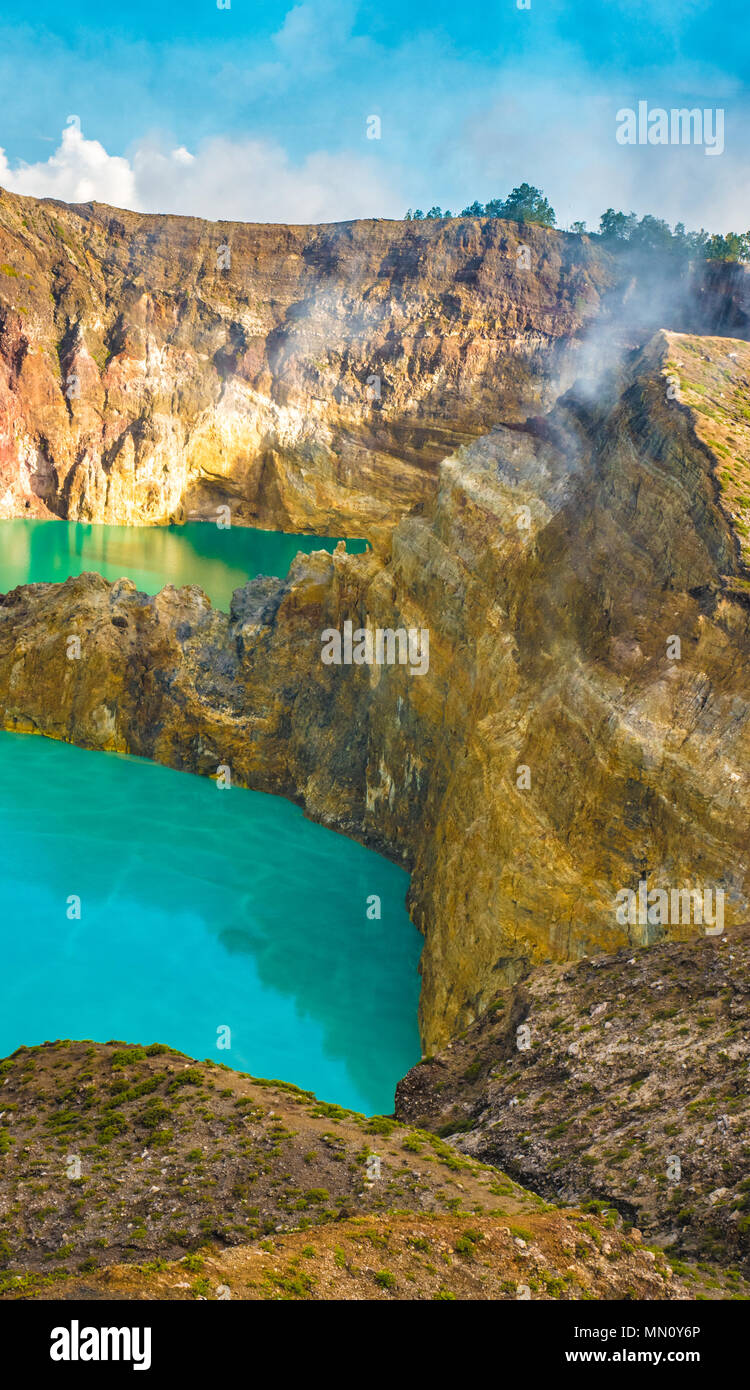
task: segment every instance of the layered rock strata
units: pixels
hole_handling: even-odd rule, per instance
[[[657,327],[747,336],[750,300],[744,268],[701,264],[691,268],[609,252],[601,241],[487,218],[411,223],[378,220],[319,226],[254,225],[132,213],[96,204],[74,206],[0,192],[0,515],[49,515],[128,525],[215,516],[217,506],[230,506],[235,523],[324,534],[386,536],[400,517],[434,497],[439,462],[498,421],[518,422],[547,406],[578,371],[625,345],[643,343]]]
[[[130,213],[94,204],[76,207],[0,193],[0,515],[49,514],[88,521],[135,524],[214,516],[217,505],[229,505],[236,523],[317,533],[377,536],[389,532],[398,517],[434,495],[438,462],[499,418],[518,419],[551,400],[564,360],[618,277],[610,257],[587,241],[538,228],[475,220],[419,224],[373,221],[323,226],[249,225]]]

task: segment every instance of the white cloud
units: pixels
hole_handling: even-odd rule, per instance
[[[4,149],[0,149],[0,184],[10,191],[38,197],[49,197],[71,202],[101,201],[135,209],[137,196],[133,171],[126,159],[110,155],[98,141],[84,139],[76,117],[68,117],[70,123],[63,132],[60,146],[47,161],[31,165],[21,164],[13,170],[9,167]]]
[[[405,197],[381,175],[374,151],[363,155],[313,151],[298,166],[291,163],[285,149],[268,140],[217,138],[202,143],[194,154],[183,147],[166,149],[156,141],[141,141],[128,158],[109,154],[100,142],[85,137],[76,118],[71,118],[57,150],[47,161],[10,167],[4,150],[0,149],[0,185],[12,192],[73,202],[99,201],[132,210],[193,215],[212,219],[304,223],[377,216],[401,216]]]

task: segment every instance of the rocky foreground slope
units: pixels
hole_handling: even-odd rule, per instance
[[[676,1255],[731,1263],[750,1273],[750,1092],[750,926],[717,938],[664,944],[537,970],[513,990],[499,995],[494,1007],[444,1051],[421,1062],[398,1086],[396,1112],[402,1121],[426,1127],[447,1138],[460,1151],[501,1167],[517,1180],[557,1202],[598,1201]]]
[[[615,1214],[557,1208],[521,1188],[497,1170],[460,1154],[436,1136],[382,1116],[367,1119],[278,1081],[260,1081],[208,1062],[197,1063],[163,1046],[100,1045],[66,1041],[20,1049],[0,1067],[0,1298],[319,1299],[527,1299],[744,1297],[748,1289],[740,1273],[682,1267],[676,1273],[660,1251],[648,1250],[638,1229],[620,1229]]]

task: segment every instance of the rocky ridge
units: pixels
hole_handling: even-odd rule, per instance
[[[750,1063],[750,925],[722,936],[654,945],[535,970],[511,991],[504,991],[483,1017],[444,1050],[414,1068],[397,1088],[396,1112],[400,1120],[435,1130],[459,1151],[497,1165],[552,1201],[597,1201],[678,1257],[720,1261],[750,1271],[750,1166],[748,1074]]]

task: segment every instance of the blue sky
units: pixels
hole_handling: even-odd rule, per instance
[[[745,0],[531,0],[530,9],[518,9],[517,0],[421,0],[378,0],[360,4],[355,0],[231,0],[231,9],[219,9],[215,0],[128,0],[127,5],[6,1],[0,23],[0,148],[0,184],[22,191],[81,200],[89,197],[148,209],[263,220],[333,220],[350,216],[401,216],[407,205],[452,207],[501,195],[525,178],[549,194],[562,226],[579,217],[595,226],[600,212],[611,204],[719,230],[750,228],[748,187],[750,31]],[[725,151],[716,159],[695,147],[623,147],[615,141],[616,111],[641,100],[652,106],[720,107],[725,113]],[[381,119],[381,139],[368,141],[365,127],[370,114]]]

